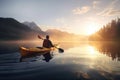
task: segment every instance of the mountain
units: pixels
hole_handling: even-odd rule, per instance
[[[64,41],[62,40],[67,41],[78,41],[79,39],[79,41],[84,39],[84,40],[86,39],[82,36],[73,34],[74,33],[70,33],[63,31],[62,31],[55,29],[49,29],[46,31],[45,32],[41,30],[39,26],[34,22],[26,22],[28,21],[22,23],[26,25],[29,27],[39,33],[43,35],[43,36],[48,35],[50,35],[51,39],[55,41]]]
[[[51,39],[55,41],[77,41],[86,40],[86,38],[80,35],[76,35],[72,33],[67,33],[69,32],[62,31],[55,29],[49,29],[46,31],[42,31],[36,23],[32,22],[27,22],[21,23],[16,20],[12,18],[0,18],[0,40],[4,40],[2,41],[9,40],[38,40],[38,39],[37,35],[40,34],[44,39],[45,37],[45,35],[50,35]]]
[[[51,36],[54,41],[79,41],[84,40],[82,41],[87,40],[86,36],[73,34],[74,33],[67,33],[69,32],[62,31],[55,29],[48,29],[46,32],[46,34],[52,35]]]
[[[23,24],[12,18],[0,18],[0,40],[15,40],[28,39],[32,39],[30,38],[34,36],[32,35],[38,34],[36,32],[27,26]]]
[[[41,29],[35,22],[30,22],[27,21],[23,22],[23,24],[31,28],[31,29],[36,31],[37,32],[43,32],[44,33]]]

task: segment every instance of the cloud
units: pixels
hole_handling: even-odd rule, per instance
[[[84,6],[80,8],[76,8],[72,10],[73,14],[79,14],[77,15],[87,13],[90,9],[90,7],[88,6]]]
[[[119,15],[120,14],[120,10],[115,9],[111,8],[110,8],[108,9],[107,9],[98,14],[98,15],[105,16],[110,16]]]
[[[101,2],[99,1],[93,1],[93,7],[94,9],[98,8],[97,5]]]
[[[104,10],[97,14],[97,15],[104,16],[110,16],[119,15],[120,13],[120,9],[118,8],[119,9],[115,8],[116,4],[118,1],[119,0],[113,0],[108,6],[108,7],[104,9]]]

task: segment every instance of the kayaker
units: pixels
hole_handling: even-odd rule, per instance
[[[58,48],[54,45],[52,43],[49,39],[49,35],[46,35],[46,39],[44,39],[39,35],[38,34],[38,38],[43,40],[43,47],[49,48],[54,47],[58,49],[60,53],[63,53],[65,51],[61,48]]]
[[[49,35],[46,35],[46,39],[44,39],[43,43],[43,47],[49,48],[54,47],[51,41],[50,39],[49,41]]]

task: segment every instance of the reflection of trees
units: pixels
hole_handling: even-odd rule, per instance
[[[116,60],[115,59],[119,61],[120,61],[120,44],[119,46],[120,42],[91,42],[90,44],[94,46],[94,48],[95,46],[97,50],[102,53],[110,57],[112,57],[112,60]]]

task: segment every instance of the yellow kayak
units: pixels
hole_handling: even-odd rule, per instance
[[[34,55],[40,54],[41,55],[49,52],[55,49],[54,47],[52,48],[43,48],[45,47],[39,48],[30,48],[20,47],[21,58],[22,57],[24,57]]]

